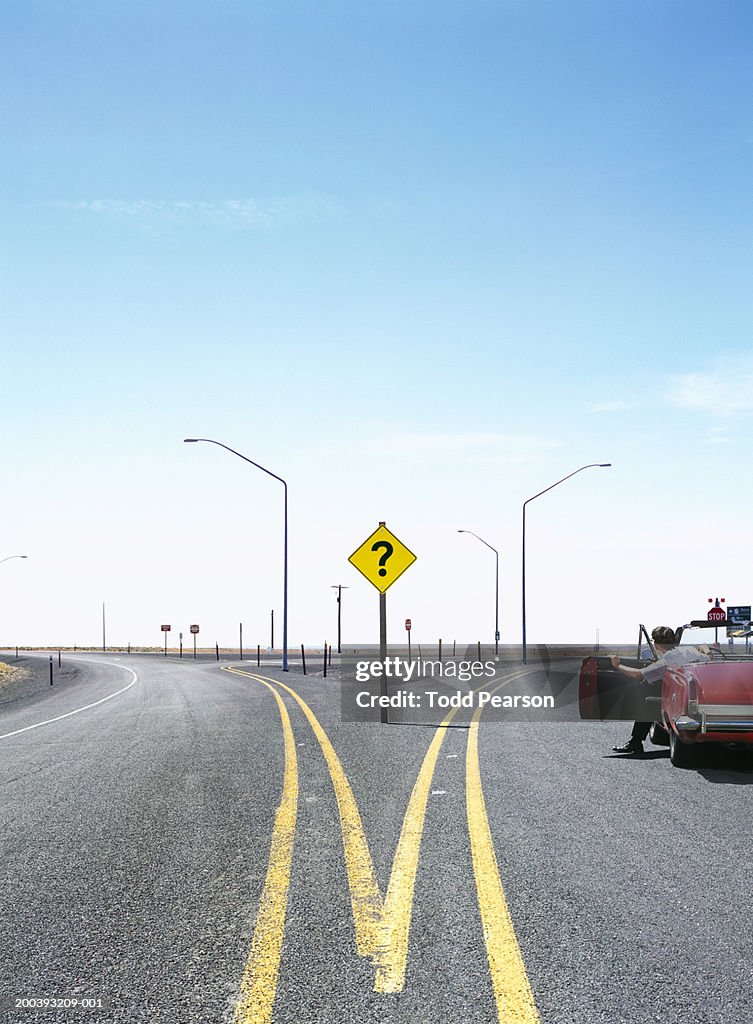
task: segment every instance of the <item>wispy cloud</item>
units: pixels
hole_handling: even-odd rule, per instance
[[[587,411],[593,413],[606,413],[623,411],[632,408],[634,404],[623,400],[613,400],[593,403],[587,407]]]
[[[524,464],[536,456],[563,447],[563,441],[526,434],[515,435],[490,432],[427,433],[406,432],[366,439],[355,439],[336,445],[340,452],[344,449],[350,449],[361,458],[386,458],[392,460],[409,460],[413,463],[458,462],[481,464]]]
[[[622,177],[634,177],[653,174],[659,171],[702,163],[731,153],[735,153],[753,144],[753,136],[745,136],[725,144],[684,154],[668,155],[635,168],[629,168],[623,172]]]
[[[267,230],[278,226],[329,219],[343,213],[342,204],[332,196],[317,194],[298,195],[253,199],[200,200],[158,200],[150,199],[130,200],[108,199],[62,200],[52,203],[54,207],[108,219],[133,222],[152,227],[204,225],[220,228],[239,228]]]
[[[747,353],[743,355],[731,353],[724,358],[716,360],[710,370],[692,372],[672,377],[669,381],[669,399],[675,405],[683,408],[703,411],[721,416],[753,410],[753,355]]]
[[[718,446],[726,445],[730,443],[731,439],[729,435],[729,425],[726,424],[722,426],[711,426],[708,430],[705,437],[702,438],[701,443],[705,445]]]

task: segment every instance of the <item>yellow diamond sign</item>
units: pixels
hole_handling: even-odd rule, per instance
[[[389,531],[383,523],[353,553],[348,560],[383,594],[416,559],[416,556]]]

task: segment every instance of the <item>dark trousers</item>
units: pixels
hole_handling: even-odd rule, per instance
[[[631,734],[631,739],[642,743],[647,737],[651,728],[652,722],[635,722]]]

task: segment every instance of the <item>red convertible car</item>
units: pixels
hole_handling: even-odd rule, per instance
[[[580,718],[585,719],[601,719],[654,721],[649,738],[656,744],[669,745],[671,762],[675,767],[695,767],[701,747],[710,744],[753,750],[753,658],[728,654],[717,648],[711,648],[712,660],[667,669],[660,684],[648,684],[632,681],[612,667],[609,657],[588,657],[582,662],[579,683]],[[645,627],[641,625],[636,659],[620,658],[623,664],[643,667],[657,659],[656,651]],[[690,623],[692,627],[724,626],[725,622],[711,623],[703,620]],[[686,626],[674,631],[678,646]]]

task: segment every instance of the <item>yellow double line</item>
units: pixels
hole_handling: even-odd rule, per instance
[[[298,793],[298,774],[296,748],[288,712],[278,692],[264,680],[258,679],[272,692],[277,703],[284,735],[285,760],[282,796],[275,818],[268,866],[251,946],[241,983],[233,1020],[235,1024],[265,1024],[271,1020],[279,973],[297,815]]]
[[[501,882],[482,789],[478,749],[479,720],[483,709],[479,707],[475,710],[468,733],[466,756],[466,806],[472,859],[476,884],[478,902],[498,1017],[500,1024],[537,1024],[539,1017]],[[500,689],[510,678],[493,691]]]
[[[287,692],[303,711],[319,743],[329,771],[337,801],[358,954],[371,959],[375,967],[374,991],[382,993],[401,992],[405,983],[415,882],[428,798],[439,752],[448,726],[458,711],[454,708],[437,728],[423,761],[406,810],[392,866],[386,897],[382,899],[358,807],[345,771],[327,735],[311,709],[294,690],[282,682],[229,666],[226,670],[263,683],[276,696],[285,738],[285,769],[282,798],[276,816],[267,875],[233,1024],[267,1024],[271,1022],[280,964],[294,840],[298,787],[295,748],[289,718],[279,693],[270,684]],[[482,790],[478,754],[478,726],[482,708],[477,708],[469,728],[466,761],[466,801],[472,860],[486,949],[500,1024],[538,1024],[538,1016],[501,884]],[[496,690],[521,675],[523,671],[505,679]]]

